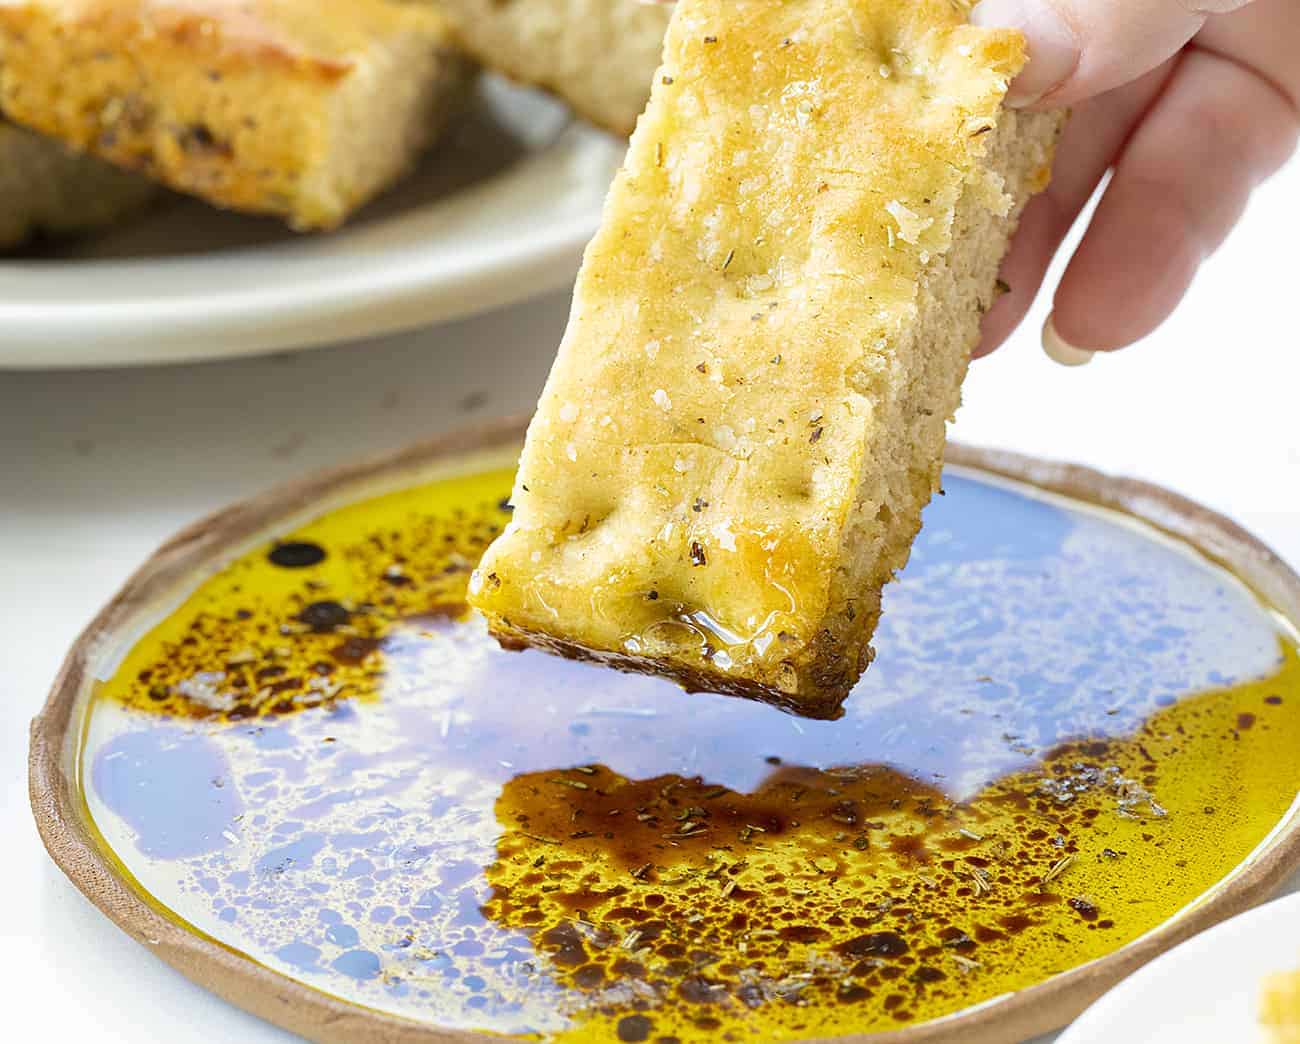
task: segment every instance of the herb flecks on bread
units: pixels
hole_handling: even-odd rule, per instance
[[[1016,218],[1028,198],[1046,185],[1060,116],[1005,111],[1001,100],[1026,57],[1020,33],[972,27],[950,0],[680,0],[668,31],[664,61],[578,278],[571,319],[522,452],[511,522],[476,571],[472,599],[502,639],[673,677],[688,687],[761,697],[808,715],[831,717],[867,665],[883,587],[904,564],[941,470],[945,432]]]

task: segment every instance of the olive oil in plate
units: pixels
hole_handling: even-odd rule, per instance
[[[351,504],[263,542],[206,579],[131,647],[97,691],[85,721],[81,781],[88,810],[118,864],[168,916],[286,976],[361,1005],[438,1025],[559,1041],[783,1040],[911,1026],[1031,985],[1119,949],[1197,901],[1236,869],[1289,812],[1300,785],[1300,658],[1289,628],[1241,582],[1197,552],[1132,518],[972,471],[950,471],[903,576],[887,590],[876,660],[836,722],[803,721],[773,708],[531,652],[502,651],[462,603],[476,557],[508,518],[509,470],[451,478]]]

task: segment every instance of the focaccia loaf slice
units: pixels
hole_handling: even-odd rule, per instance
[[[0,116],[0,250],[13,250],[35,235],[64,236],[103,227],[144,205],[158,191],[152,182],[66,148],[63,144],[9,123]]]
[[[1271,1044],[1300,1044],[1300,970],[1287,973],[1278,973],[1268,976],[1264,983],[1260,1009],[1260,1021],[1268,1033]]]
[[[296,0],[0,0],[0,105],[12,119],[117,164],[224,207],[278,215],[300,229],[333,227],[405,171],[436,133],[464,93],[473,65],[454,48],[449,22],[428,7],[386,0],[318,4]]]
[[[638,0],[438,0],[437,6],[452,18],[463,46],[485,65],[519,82],[544,88],[565,100],[585,119],[620,134],[630,134],[649,97],[651,78],[659,62],[671,6]]]
[[[690,688],[757,696],[811,716],[831,717],[867,664],[883,586],[903,564],[940,474],[945,431],[1021,205],[1047,182],[1059,115],[1014,113],[1001,107],[1007,84],[1026,59],[1020,33],[974,28],[951,0],[680,0],[668,32],[664,63],[578,278],[569,325],[527,437],[515,488],[513,520],[484,556],[470,590],[499,638],[676,678]]]

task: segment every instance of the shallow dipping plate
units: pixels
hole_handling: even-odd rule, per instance
[[[175,362],[309,347],[378,335],[475,313],[569,285],[598,220],[603,199],[625,143],[571,118],[564,106],[536,93],[484,76],[475,105],[413,176],[334,233],[297,235],[275,221],[225,213],[178,196],[109,232],[39,256],[0,257],[0,368],[89,367]]]
[[[1298,851],[1300,672],[1293,621],[1300,616],[1300,578],[1232,523],[1151,486],[1022,458],[953,449],[946,496],[932,505],[910,567],[888,594],[877,660],[837,722],[804,722],[770,708],[532,653],[503,653],[457,608],[472,555],[500,524],[521,428],[504,428],[425,445],[242,503],[185,531],[151,558],[76,644],[32,733],[31,785],[38,826],[55,860],[100,908],[169,963],[234,1003],[314,1039],[473,1040],[478,1029],[595,1040],[705,1040],[728,1028],[752,1039],[1008,1042],[1061,1025],[1134,968],[1191,934],[1260,900],[1294,867]]]
[[[1195,936],[1142,968],[1096,1002],[1062,1036],[1057,1044],[1097,1044],[1114,1041],[1141,1041],[1146,1044],[1263,1044],[1268,1038],[1258,1020],[1263,980],[1272,973],[1300,972],[1300,894],[1285,897],[1240,915]]]

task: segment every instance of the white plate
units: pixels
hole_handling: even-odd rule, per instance
[[[1247,912],[1195,936],[1141,968],[1097,1001],[1059,1038],[1057,1044],[1137,1044],[1262,1044],[1267,1038],[1257,1020],[1261,982],[1269,973],[1300,969],[1300,894],[1293,894]]]
[[[485,77],[472,110],[415,175],[335,234],[295,235],[276,222],[215,211],[195,201],[177,198],[108,234],[38,256],[0,259],[0,368],[73,367],[173,362],[304,347],[386,333],[482,311],[571,284],[584,245],[596,228],[604,195],[625,148],[625,143],[571,119],[564,107],[540,95]]]

